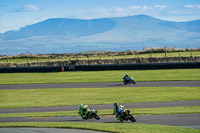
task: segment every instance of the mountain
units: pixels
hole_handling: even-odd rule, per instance
[[[161,20],[150,16],[144,15],[135,15],[137,16],[119,17],[113,18],[91,19],[92,20],[74,19],[60,18],[48,19],[44,21],[31,25],[26,26],[14,31],[10,31],[0,34],[0,55],[9,55],[25,53],[41,54],[42,53],[61,53],[78,52],[82,52],[96,50],[110,51],[133,50],[140,50],[145,47],[172,47],[176,46],[178,48],[199,48],[200,36],[200,20],[197,20],[185,22],[174,22]]]

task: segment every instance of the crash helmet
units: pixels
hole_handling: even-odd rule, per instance
[[[128,74],[124,75],[128,77]]]
[[[79,104],[79,109],[84,109],[84,105],[83,104]]]
[[[118,103],[114,103],[114,107],[117,107],[118,109],[119,105]]]

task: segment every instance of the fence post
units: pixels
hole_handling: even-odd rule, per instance
[[[28,55],[27,57],[27,64],[28,62]]]
[[[76,54],[76,58],[78,62],[78,54]]]
[[[9,67],[9,60],[7,56],[7,67]]]
[[[191,58],[193,56],[192,53],[192,48],[191,51]]]
[[[181,57],[180,50],[179,51],[179,59]]]
[[[88,58],[88,66],[90,64],[89,59],[89,55]]]
[[[139,53],[137,53],[137,57],[139,60]]]
[[[139,54],[137,51],[136,56],[137,54],[137,59],[138,59],[137,63],[140,63]]]
[[[37,57],[37,66],[40,66],[38,65],[39,63],[39,57]]]
[[[165,57],[167,57],[167,49],[165,47]]]

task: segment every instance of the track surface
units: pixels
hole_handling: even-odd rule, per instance
[[[74,129],[54,128],[0,128],[0,133],[106,133],[104,132],[95,131],[87,130],[82,130]]]
[[[135,116],[137,123],[153,124],[157,124],[175,126],[191,126],[198,125],[199,127],[200,121],[200,114],[172,114],[168,115],[147,115]],[[102,116],[100,120],[91,119],[89,120],[84,120],[79,116],[70,116],[62,117],[64,116],[56,117],[20,117],[6,118],[2,118],[1,117],[0,122],[93,122],[112,123],[119,123],[121,122],[117,120],[115,116],[111,115],[112,116]],[[127,121],[129,122],[123,121],[126,123],[133,123],[129,121]]]
[[[95,88],[112,87],[193,87],[200,86],[200,81],[158,81],[160,82],[154,81],[156,82],[137,82],[135,85],[131,84],[125,85],[121,82],[112,82],[94,83],[71,83],[53,84],[29,84],[11,85],[0,85],[0,89],[4,90],[5,89],[34,89],[57,88]]]

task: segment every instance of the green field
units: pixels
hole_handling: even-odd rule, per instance
[[[107,88],[82,88],[60,89],[29,89],[7,90],[0,90],[0,102],[1,100],[0,108],[10,108],[31,107],[54,106],[58,106],[77,105],[81,103],[89,105],[94,104],[112,104],[116,102],[123,103],[136,103],[145,102],[168,101],[173,101],[196,100],[200,100],[199,93],[200,95],[200,87],[123,87],[111,87]]]
[[[129,70],[109,71],[90,71],[92,72],[84,71],[65,72],[49,73],[0,73],[0,84],[27,84],[48,83],[71,83],[78,82],[76,83],[85,82],[118,82],[122,81],[122,77],[127,73],[132,76],[133,76],[136,81],[165,81],[196,80],[200,80],[200,69],[168,69],[166,70]]]
[[[199,129],[195,129],[179,127],[172,126],[158,125],[146,124],[128,123],[93,123],[85,122],[87,123],[73,122],[17,122],[19,123],[13,122],[9,122],[11,123],[0,123],[0,127],[40,127],[59,128],[64,128],[83,129],[88,129],[92,130],[109,132],[118,133],[160,133],[200,133],[200,131]]]

